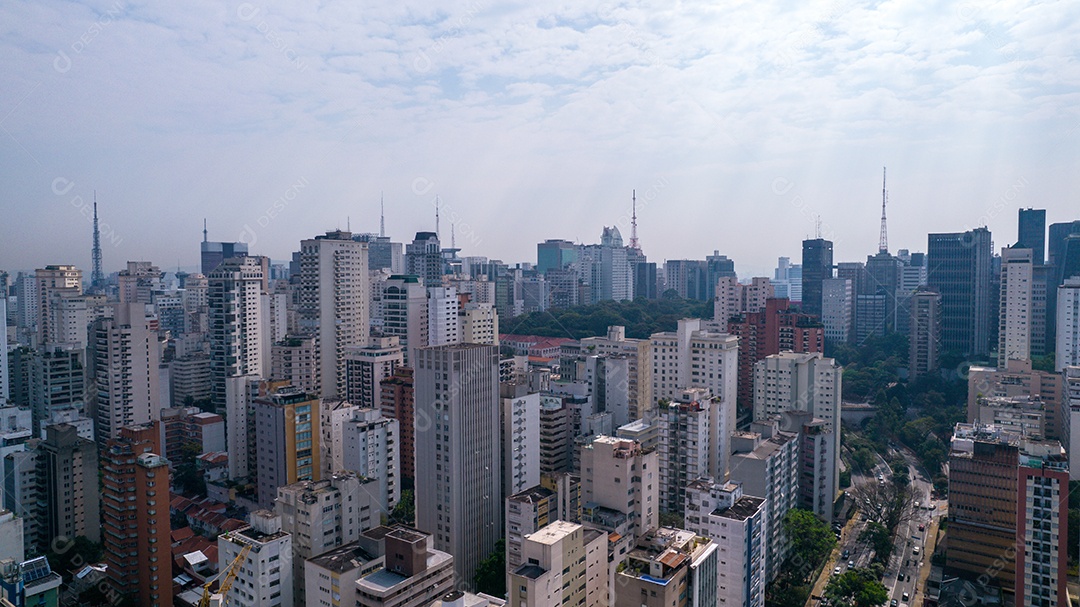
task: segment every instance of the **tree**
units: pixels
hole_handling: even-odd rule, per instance
[[[45,555],[52,570],[60,574],[66,579],[70,578],[70,574],[86,565],[99,563],[103,557],[102,545],[94,542],[85,536],[77,536],[71,541],[64,541],[63,538],[58,538],[50,543]]]
[[[858,569],[845,571],[842,575],[832,577],[825,589],[824,596],[829,599],[832,605],[844,607],[877,607],[885,604],[888,600],[888,592],[886,588],[879,580],[880,576],[875,569]]]
[[[847,488],[851,486],[851,470],[847,469],[840,472],[839,479],[839,484],[840,488]]]
[[[791,553],[789,558],[797,562],[815,565],[812,567],[805,567],[804,572],[809,573],[830,554],[837,541],[827,524],[810,511],[801,509],[793,509],[786,514],[783,523],[785,532],[791,543]]]
[[[857,506],[861,509],[868,520],[878,523],[891,530],[897,529],[901,523],[909,521],[912,515],[916,496],[908,484],[888,483],[866,483],[855,487],[849,491]]]
[[[180,460],[177,464],[173,483],[183,495],[206,497],[206,482],[204,474],[197,464],[197,460],[201,447],[196,443],[186,443],[181,449]]]
[[[411,526],[415,526],[415,494],[413,490],[404,490],[399,501],[395,506],[390,514],[390,519],[394,522],[400,523]]]
[[[875,552],[875,561],[882,562],[887,562],[893,550],[893,544],[890,530],[879,523],[870,521],[860,535],[860,540],[868,543]]]
[[[483,593],[497,597],[506,597],[506,580],[505,539],[500,538],[496,544],[493,552],[478,564],[473,581],[474,587],[478,593]]]

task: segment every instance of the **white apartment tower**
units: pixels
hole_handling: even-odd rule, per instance
[[[228,595],[229,603],[237,607],[290,607],[294,606],[292,535],[282,531],[281,517],[268,510],[259,510],[249,515],[250,526],[218,535],[218,569],[223,572],[239,555],[246,545],[251,548],[242,562],[234,569],[236,577]]]
[[[255,424],[252,402],[259,394],[260,377],[255,375],[227,377],[225,385],[226,390],[225,409],[227,418],[226,431],[226,444],[228,455],[229,479],[239,479],[247,477],[254,471],[255,465],[250,447]]]
[[[33,280],[37,312],[35,320],[37,329],[37,345],[47,345],[58,343],[58,329],[56,316],[57,300],[61,298],[79,296],[82,292],[82,271],[72,265],[49,265],[44,268],[35,270]]]
[[[299,302],[297,308],[302,332],[318,336],[320,373],[322,381],[320,393],[325,398],[344,396],[347,380],[345,350],[346,346],[361,345],[367,342],[369,330],[369,305],[368,254],[367,243],[353,241],[350,232],[334,231],[301,242]]]
[[[760,497],[743,495],[742,487],[739,483],[698,480],[690,483],[686,489],[686,508],[685,529],[700,536],[712,538],[719,553],[719,596],[725,597],[725,607],[763,607],[765,592],[765,553],[766,523],[769,519],[767,501]]]
[[[679,321],[677,331],[656,333],[650,337],[652,360],[652,397],[657,400],[664,398],[671,400],[677,399],[686,388],[707,388],[713,396],[720,397],[723,403],[735,403],[737,398],[738,352],[738,337],[727,334],[703,329],[703,321],[699,319],[684,319]],[[730,416],[726,423],[728,428],[736,428],[736,407],[724,407]]]
[[[631,420],[639,419],[653,409],[652,386],[652,369],[651,342],[647,339],[636,339],[626,338],[624,326],[608,326],[607,335],[603,337],[588,337],[581,340],[581,351],[599,355],[626,355],[629,359],[628,391],[629,395],[629,416]]]
[[[826,340],[832,343],[843,343],[848,341],[853,325],[854,294],[851,278],[827,278],[822,281],[822,312],[821,319],[824,329],[824,335]]]
[[[331,456],[335,471],[350,470],[376,481],[367,489],[373,492],[377,507],[383,512],[388,513],[399,502],[401,490],[399,463],[400,430],[398,419],[383,417],[380,409],[358,408],[352,411],[352,416],[340,425],[340,452],[337,447],[339,437],[335,435],[332,441],[334,447]]]
[[[841,409],[841,386],[842,370],[833,359],[824,357],[822,353],[806,353],[780,352],[755,363],[754,402],[754,421],[761,421],[792,410],[811,412],[814,417],[827,422],[839,441],[838,427]]]
[[[211,376],[211,401],[218,410],[226,407],[226,378],[248,375],[264,376],[268,370],[270,349],[269,320],[262,293],[263,271],[259,258],[251,257],[229,258],[208,275],[208,308]]]
[[[512,383],[509,387],[502,387],[501,408],[503,464],[503,474],[502,497],[506,498],[539,484],[540,480],[540,437],[541,433],[540,420],[540,393],[526,393],[523,387]],[[517,393],[505,392],[520,388]]]
[[[459,318],[461,333],[461,343],[475,343],[499,346],[499,323],[496,310],[492,304],[467,302],[459,310]]]
[[[1032,340],[1033,302],[1034,283],[1033,276],[1033,250],[1026,248],[1007,247],[1002,249],[1001,262],[998,359],[998,369],[1006,369],[1008,360],[1030,360]]]
[[[428,319],[428,341],[426,345],[433,346],[460,343],[462,340],[459,319],[457,290],[452,287],[439,287],[427,287]]]
[[[159,419],[162,406],[161,390],[168,388],[160,385],[159,369],[161,358],[161,345],[158,338],[157,319],[147,316],[145,303],[114,304],[112,316],[96,321],[93,326],[91,343],[94,387],[92,392],[95,414],[95,430],[99,444],[119,437],[119,429],[126,426],[148,423]]]
[[[385,379],[393,375],[394,369],[404,363],[404,353],[397,336],[376,337],[372,336],[367,344],[347,347],[346,352],[347,379],[346,400],[355,405],[368,408],[378,406],[381,382]]]
[[[405,364],[411,365],[414,355],[413,350],[428,345],[428,318],[427,291],[417,276],[409,275],[394,275],[384,282],[382,295],[383,321],[382,331],[384,335],[397,336],[402,347]]]
[[[1056,368],[1059,373],[1067,366],[1080,366],[1080,276],[1066,279],[1062,285],[1058,287],[1056,332]]]
[[[471,580],[480,561],[490,554],[502,532],[501,470],[498,351],[493,345],[455,344],[415,349],[415,408],[417,439],[415,449],[417,526],[433,533],[435,548],[453,554],[455,573],[462,579]]]

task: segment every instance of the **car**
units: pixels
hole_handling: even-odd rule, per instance
[[[834,569],[834,575],[839,575],[841,572],[841,568],[838,566],[837,565]]]
[[[897,581],[903,581],[904,579],[904,575],[902,572],[897,574]]]
[[[913,554],[915,555],[919,555],[920,551],[920,550],[919,546],[915,546],[913,549]]]
[[[850,555],[850,553],[849,549],[844,549],[842,553],[842,559],[848,559]]]
[[[920,507],[920,502],[918,501],[917,500],[914,504],[914,506],[916,509]]]
[[[853,560],[849,560],[848,563],[848,568],[851,569],[855,567],[855,564]]]
[[[898,603],[899,602],[895,599],[892,599],[890,602],[890,607],[897,607]]]
[[[902,595],[902,601],[904,602],[908,602],[910,598],[909,595],[909,593],[905,592]]]
[[[921,531],[925,531],[925,526],[924,524],[920,524],[919,526],[918,524],[918,530]]]

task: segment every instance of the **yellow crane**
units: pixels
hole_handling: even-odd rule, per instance
[[[211,607],[211,605],[221,606],[225,604],[225,600],[228,592],[235,580],[238,567],[243,563],[251,547],[250,544],[245,544],[237,556],[229,565],[225,570],[213,578],[209,579],[203,586],[203,593],[198,605],[198,607]],[[222,580],[217,593],[211,593],[210,589],[213,583],[218,579]]]

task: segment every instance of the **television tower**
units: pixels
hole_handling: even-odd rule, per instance
[[[438,195],[436,197],[435,211],[436,209],[435,220],[435,232],[437,239],[439,236],[439,211],[440,201]]]
[[[632,249],[639,250],[639,246],[637,234],[636,213],[636,188],[632,192],[632,202],[633,206],[631,228],[631,233],[629,247]]]
[[[385,237],[385,224],[384,205],[383,194],[381,191],[380,196],[380,237]]]
[[[94,191],[93,216],[93,238],[91,288],[97,293],[104,285],[102,265],[102,253],[100,243],[100,237],[96,198],[96,190]]]
[[[886,171],[884,166],[883,169],[883,179],[882,202],[882,210],[880,231],[879,244],[879,253],[888,253],[886,214],[886,202],[887,198],[886,183]]]

